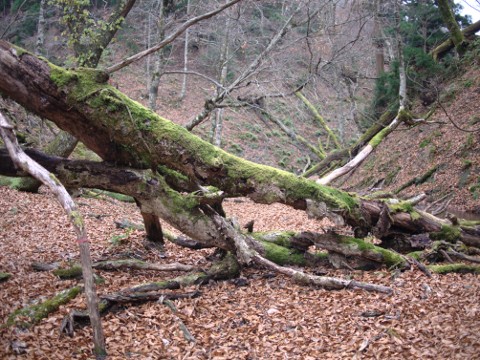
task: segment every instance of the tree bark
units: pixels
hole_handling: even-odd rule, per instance
[[[179,97],[181,101],[185,98],[187,87],[187,83],[188,59],[189,41],[190,33],[190,29],[185,30],[184,49],[184,64],[183,71],[184,71],[181,90]],[[187,7],[186,12],[188,17],[190,14],[190,0],[187,0]]]
[[[441,44],[431,51],[431,53],[434,59],[437,60],[444,54],[455,46],[453,41],[450,37],[449,39],[445,41]],[[462,32],[465,38],[468,38],[475,35],[475,33],[479,31],[480,29],[480,20],[476,22],[463,29]]]
[[[461,57],[465,53],[466,49],[466,45],[464,41],[464,34],[460,29],[457,23],[453,12],[447,0],[437,0],[438,5],[443,21],[449,30],[450,32],[450,37],[458,53]]]
[[[39,13],[37,31],[37,39],[35,47],[35,53],[38,55],[42,55],[44,50],[45,29],[46,21],[45,17],[45,13],[47,2],[46,0],[41,0],[40,2],[39,9]]]
[[[147,236],[148,241],[150,241],[155,244],[162,246],[164,245],[164,241],[162,228],[158,216],[149,213],[141,212],[143,219]]]
[[[412,208],[409,204],[392,205],[380,200],[367,200],[333,188],[319,185],[314,182],[277,169],[252,163],[229,154],[200,139],[181,127],[148,110],[105,83],[106,75],[100,71],[90,69],[64,70],[4,42],[0,42],[0,90],[34,112],[50,119],[62,128],[72,133],[109,163],[71,161],[54,158],[46,159],[66,184],[103,189],[130,195],[139,201],[143,212],[157,215],[190,237],[208,246],[215,246],[235,253],[242,264],[268,265],[267,260],[252,248],[254,242],[217,213],[213,208],[225,197],[247,196],[257,202],[268,203],[280,202],[303,211],[316,218],[328,217],[338,225],[346,223],[354,227],[356,237],[364,237],[377,226],[380,239],[400,233],[409,234],[430,233],[440,237],[449,237],[452,242],[472,236],[463,229]],[[217,187],[215,192],[204,191],[206,185]],[[9,166],[1,160],[0,170]]]
[[[157,108],[157,100],[160,80],[166,60],[165,57],[166,53],[165,48],[163,48],[155,53],[155,59],[154,68],[150,78],[148,91],[149,97],[149,106],[151,110],[155,112]],[[157,39],[161,41],[165,35],[165,18],[167,14],[164,4],[163,0],[160,0],[158,5],[157,26]]]
[[[27,156],[20,147],[17,142],[12,128],[0,112],[0,133],[11,157],[13,161],[19,168],[33,176],[49,187],[55,195],[69,217],[77,236],[77,240],[80,250],[80,256],[88,309],[93,331],[94,352],[99,359],[106,355],[105,344],[105,340],[98,311],[98,302],[94,280],[90,252],[89,241],[82,217],[76,208],[75,204],[66,190],[54,175],[50,173]]]

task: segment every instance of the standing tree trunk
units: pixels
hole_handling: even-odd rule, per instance
[[[157,100],[160,81],[166,59],[165,60],[166,54],[165,47],[154,54],[155,60],[154,67],[149,84],[149,106],[152,111],[156,111],[157,105]],[[166,11],[163,0],[158,0],[158,17],[157,26],[156,37],[160,42],[165,36],[165,18],[167,14]]]
[[[218,81],[221,86],[217,86],[215,96],[219,97],[224,88],[226,81],[228,69],[228,60],[230,36],[230,19],[228,11],[226,12],[225,27],[225,31],[220,53],[218,65]],[[212,120],[211,143],[216,146],[220,146],[221,144],[223,125],[223,117],[224,109],[219,108],[215,110],[215,115]]]
[[[37,39],[35,49],[35,54],[39,55],[43,55],[44,51],[43,47],[44,47],[45,34],[46,28],[45,30],[46,21],[45,17],[45,13],[47,2],[46,0],[41,0],[40,2],[39,13],[38,21],[37,34]]]
[[[376,78],[378,78],[385,72],[384,66],[385,61],[384,58],[384,44],[382,36],[380,14],[380,0],[375,0],[374,26],[373,33],[373,43],[375,47]]]
[[[180,100],[183,100],[185,98],[187,85],[187,80],[188,62],[188,53],[189,43],[190,29],[185,30],[184,51],[184,64],[183,71],[185,72],[183,75],[182,86],[181,91],[179,97]],[[190,14],[190,0],[187,0],[187,8],[186,12],[188,17]]]

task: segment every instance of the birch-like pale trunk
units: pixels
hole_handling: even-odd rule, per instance
[[[180,100],[183,100],[186,94],[187,83],[187,79],[188,73],[187,75],[188,67],[188,53],[190,29],[185,30],[184,51],[184,64],[183,71],[184,71],[181,91],[179,96]],[[188,17],[190,14],[190,0],[187,0],[187,8],[186,12]]]
[[[221,93],[224,87],[226,81],[228,69],[228,55],[229,51],[230,31],[230,18],[227,12],[225,23],[225,32],[223,41],[220,53],[219,64],[219,77],[218,81],[220,85],[216,89],[216,96],[218,97]],[[224,109],[216,109],[214,118],[212,122],[211,142],[216,146],[220,147],[221,143],[223,126],[223,117]]]
[[[4,142],[12,161],[20,168],[50,188],[69,217],[71,223],[75,231],[80,251],[80,256],[86,296],[89,315],[93,330],[94,352],[98,359],[104,358],[106,354],[105,340],[101,323],[98,307],[98,298],[94,281],[88,236],[85,227],[84,222],[72,199],[64,187],[55,176],[25,154],[17,142],[13,129],[14,128],[0,112],[0,134]]]
[[[150,76],[149,87],[148,91],[149,97],[149,108],[155,112],[157,108],[157,103],[158,91],[160,83],[161,74],[164,66],[165,60],[165,49],[161,49],[161,50],[155,53],[154,56],[155,57],[154,68]],[[165,32],[165,15],[166,17],[164,2],[161,0],[158,4],[158,12],[157,33],[157,38],[160,39],[164,38]]]

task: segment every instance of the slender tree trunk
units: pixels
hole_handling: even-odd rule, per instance
[[[39,55],[43,55],[44,51],[43,46],[44,48],[45,30],[46,32],[45,26],[46,24],[45,13],[47,2],[47,0],[41,0],[40,2],[39,13],[38,21],[37,34],[37,39],[35,49],[35,54]]]
[[[149,106],[152,111],[156,111],[157,106],[156,104],[157,100],[160,81],[165,61],[165,49],[162,49],[155,54],[155,62],[154,67],[149,84]],[[161,41],[165,35],[165,19],[166,13],[164,4],[163,0],[160,0],[158,4],[158,10],[157,35],[157,39]]]
[[[185,33],[184,48],[184,66],[183,71],[184,69],[185,74],[183,74],[182,86],[181,91],[179,96],[180,100],[183,100],[186,94],[187,82],[187,76],[186,72],[188,71],[188,53],[189,43],[190,29],[187,29]],[[187,8],[186,12],[188,17],[190,14],[190,6],[191,0],[187,0]]]
[[[298,91],[294,93],[307,107],[312,113],[317,121],[320,125],[327,133],[329,138],[332,139],[336,149],[340,149],[341,147],[340,141],[336,135],[330,128],[324,119],[320,114],[316,108],[310,102],[301,92],[302,91]]]
[[[376,71],[376,77],[378,78],[385,72],[384,65],[384,48],[381,28],[380,13],[380,0],[375,0],[374,28],[373,33],[373,43],[375,47]]]
[[[218,74],[218,81],[223,87],[217,87],[215,96],[219,97],[221,93],[226,82],[228,67],[229,41],[230,43],[230,20],[229,13],[227,10],[226,14],[225,25],[225,32],[220,53],[219,61]],[[223,126],[223,109],[216,109],[214,118],[212,120],[212,124],[211,143],[217,146],[220,146],[221,142]]]

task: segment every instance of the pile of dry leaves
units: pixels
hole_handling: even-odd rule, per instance
[[[199,288],[202,294],[199,298],[174,301],[178,313],[161,303],[151,302],[138,306],[127,306],[105,316],[103,322],[110,359],[323,359],[368,358],[391,359],[475,359],[480,355],[480,284],[478,275],[434,275],[430,280],[417,270],[395,275],[386,270],[373,272],[328,271],[329,275],[350,278],[392,286],[396,292],[391,296],[360,291],[328,291],[299,286],[282,276],[259,270],[246,269],[241,273],[247,283],[213,282]],[[49,272],[35,272],[31,267],[32,262],[65,262],[79,258],[74,235],[62,210],[50,193],[26,194],[0,187],[0,270],[14,275],[7,281],[0,283],[0,316],[4,324],[11,311],[49,297],[77,283],[73,280],[60,280]],[[85,218],[92,243],[93,260],[135,257],[158,263],[181,262],[203,268],[208,266],[207,256],[212,250],[193,251],[166,243],[166,258],[154,250],[146,250],[143,245],[144,232],[140,230],[123,230],[115,227],[115,221],[128,220],[140,224],[141,218],[134,204],[123,203],[112,199],[78,198],[77,202]],[[85,308],[85,298],[81,295],[30,329],[1,328],[0,359],[92,359],[91,330],[87,327],[77,329],[73,337],[59,336],[59,327],[63,318],[72,309]],[[306,219],[305,214],[279,205],[263,206],[244,201],[238,202],[230,201],[225,205],[229,216],[236,216],[241,224],[253,219],[257,230],[290,229],[318,230],[326,224]],[[98,289],[100,296],[145,282],[174,277],[181,273],[137,271],[100,272],[105,281]],[[181,328],[183,322],[196,341],[187,341]]]

